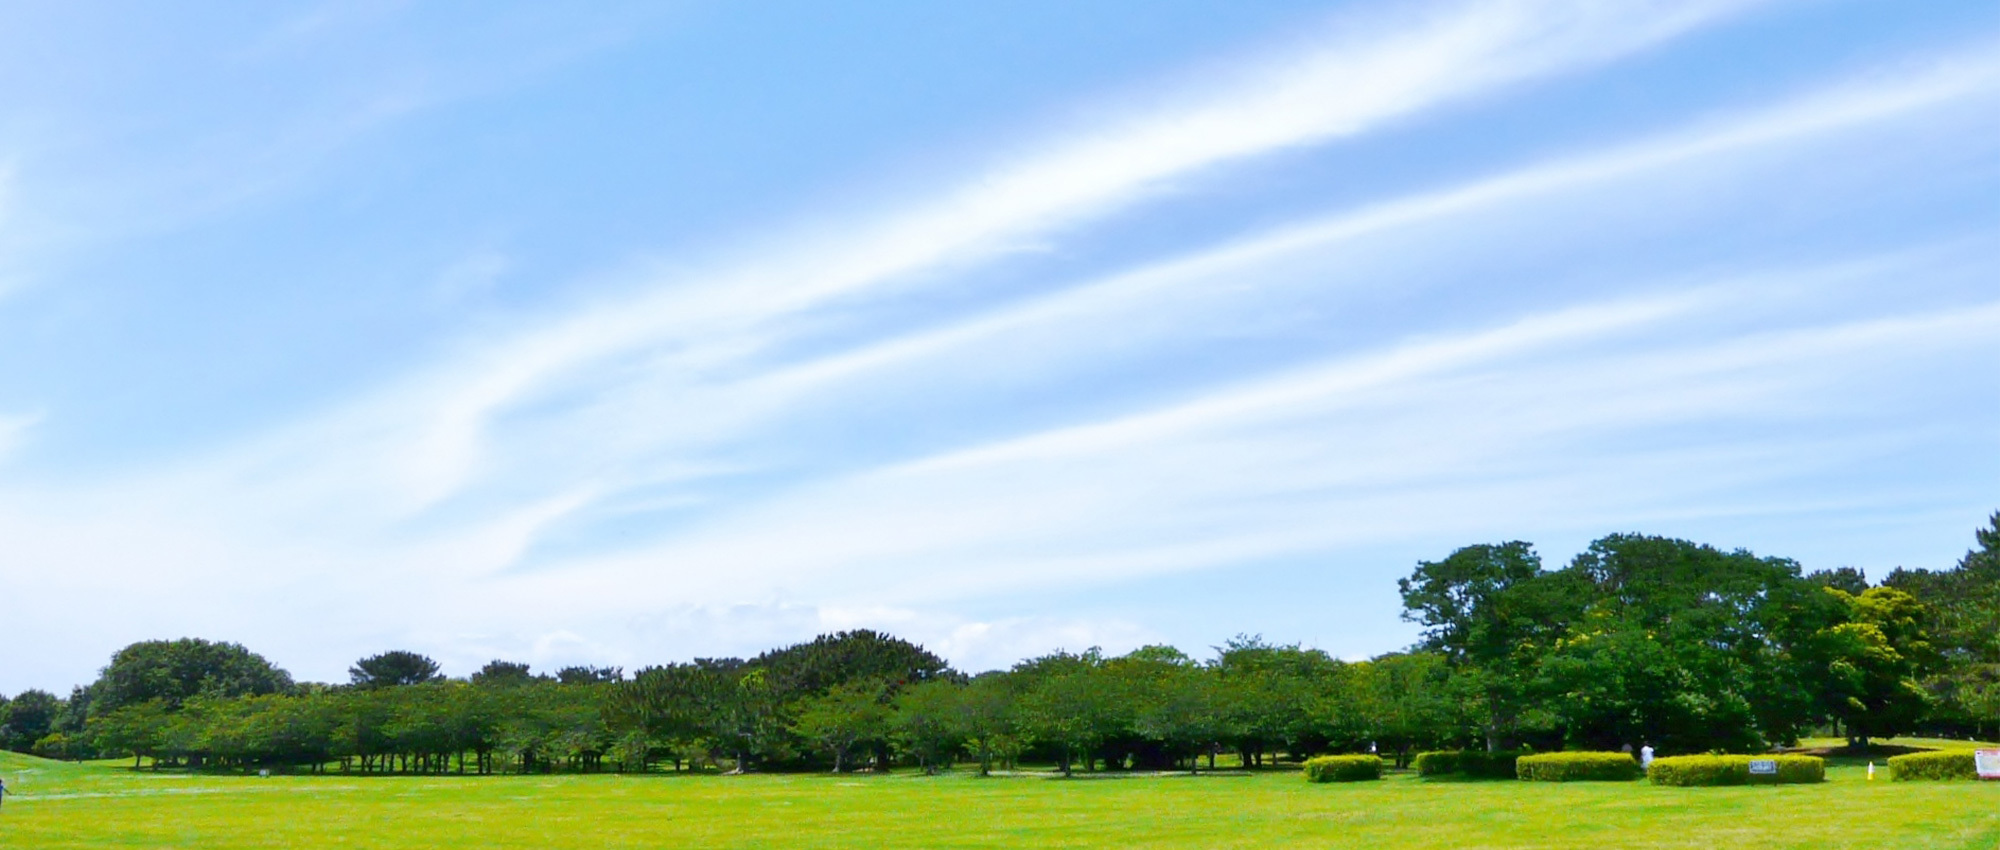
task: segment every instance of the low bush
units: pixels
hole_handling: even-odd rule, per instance
[[[1888,761],[1891,777],[1895,780],[1935,780],[1976,779],[1975,754],[1969,750],[1956,750],[1913,753],[1890,757]]]
[[[1811,784],[1825,781],[1825,761],[1819,757],[1799,755],[1754,756],[1749,755],[1691,755],[1655,759],[1646,772],[1653,784],[1667,786],[1714,786],[1760,784]],[[1754,760],[1771,760],[1776,762],[1777,774],[1751,774],[1750,763]]]
[[[1639,778],[1644,774],[1636,760],[1627,752],[1559,752],[1519,756],[1516,762],[1518,779],[1534,781],[1627,781]]]
[[[1435,751],[1418,754],[1414,764],[1419,775],[1426,777],[1461,775],[1472,778],[1514,779],[1517,775],[1517,760],[1522,754],[1518,751],[1500,751],[1465,750],[1461,751]]]
[[[1428,777],[1449,775],[1461,773],[1463,751],[1428,751],[1417,754],[1412,764],[1419,776]]]
[[[1376,780],[1381,778],[1383,761],[1376,755],[1336,755],[1315,757],[1304,762],[1302,767],[1304,776],[1308,782],[1342,782]]]

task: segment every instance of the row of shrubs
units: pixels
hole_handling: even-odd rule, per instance
[[[1968,750],[1919,752],[1890,757],[1887,762],[1892,779],[1899,781],[1976,779],[1975,753]]]
[[[1671,757],[1654,760],[1650,770],[1645,770],[1628,754],[1620,752],[1563,752],[1528,755],[1517,751],[1432,751],[1418,755],[1414,763],[1419,776],[1431,778],[1460,776],[1468,778],[1519,779],[1539,781],[1629,781],[1649,776],[1655,785],[1698,786],[1817,783],[1825,780],[1825,761],[1817,757],[1797,755],[1755,757],[1747,755],[1704,755]],[[1762,758],[1774,762],[1774,774],[1751,774],[1751,762]],[[1949,768],[1970,774],[1969,757],[1962,768]]]
[[[1515,778],[1536,781],[1628,781],[1645,777],[1660,786],[1722,786],[1768,784],[1811,784],[1826,781],[1825,759],[1803,755],[1692,755],[1657,758],[1644,770],[1630,754],[1619,752],[1564,752],[1529,754],[1512,751],[1429,751],[1418,755],[1413,764],[1421,777]],[[1890,776],[1898,781],[1977,779],[1973,751],[1932,751],[1889,757]],[[1303,764],[1304,777],[1311,782],[1342,782],[1381,779],[1384,761],[1373,755],[1340,755],[1312,758]],[[1774,761],[1775,773],[1751,773],[1752,761]]]
[[[1303,763],[1302,770],[1306,781],[1315,783],[1377,780],[1381,778],[1383,767],[1383,760],[1374,755],[1334,755],[1311,758]]]
[[[1579,751],[1523,755],[1517,759],[1517,777],[1522,780],[1563,782],[1572,781],[1627,781],[1639,778],[1644,773],[1637,760],[1627,753]]]
[[[1654,785],[1669,786],[1717,786],[1763,784],[1811,784],[1825,781],[1825,761],[1819,757],[1787,754],[1758,756],[1742,755],[1696,755],[1665,757],[1654,760],[1646,773]],[[1776,773],[1751,773],[1751,762],[1760,760],[1775,762]]]
[[[1615,752],[1566,752],[1526,755],[1515,752],[1443,751],[1420,754],[1416,763],[1420,775],[1432,777],[1455,774],[1500,778],[1511,775],[1500,771],[1511,769],[1512,775],[1524,780],[1555,781],[1629,780],[1638,778],[1643,772],[1630,754]],[[1374,755],[1337,755],[1313,758],[1303,764],[1304,777],[1310,782],[1340,782],[1374,780],[1382,776],[1383,761]]]

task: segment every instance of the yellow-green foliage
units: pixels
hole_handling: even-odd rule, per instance
[[[1931,780],[1976,779],[1975,752],[1968,750],[1911,753],[1888,758],[1888,764],[1892,778],[1896,780]]]
[[[1602,752],[1581,751],[1548,753],[1522,756],[1516,760],[1518,778],[1524,780],[1560,782],[1577,781],[1627,781],[1639,778],[1644,774],[1638,763],[1630,754],[1619,752]]]
[[[1304,762],[1302,772],[1308,782],[1344,782],[1377,780],[1381,778],[1383,762],[1379,757],[1372,755],[1336,755],[1315,757]]]
[[[1716,786],[1758,784],[1807,784],[1825,782],[1825,761],[1819,757],[1790,754],[1770,756],[1731,755],[1696,755],[1656,758],[1646,772],[1653,784],[1668,786]],[[1759,759],[1775,760],[1778,773],[1774,775],[1750,774],[1750,762]]]

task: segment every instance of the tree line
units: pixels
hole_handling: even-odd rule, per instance
[[[1250,767],[1334,752],[1377,752],[1401,765],[1417,750],[1466,748],[1605,749],[1652,744],[1660,753],[1759,752],[1812,733],[1844,735],[1853,743],[1910,732],[1972,737],[2000,731],[2000,512],[1969,553],[1950,570],[1896,570],[1874,585],[1852,568],[1805,574],[1796,562],[1667,538],[1619,534],[1600,539],[1563,567],[1549,569],[1526,542],[1482,543],[1418,565],[1399,585],[1406,618],[1424,627],[1416,646],[1363,661],[1342,661],[1322,651],[1240,635],[1201,660],[1164,645],[1121,654],[1055,652],[997,671],[967,676],[916,644],[868,630],[842,632],[747,658],[698,659],[638,670],[574,666],[538,676],[526,664],[496,660],[464,679],[444,678],[435,662],[415,652],[390,651],[356,661],[347,684],[301,683],[242,645],[193,639],[139,642],[119,651],[91,685],[74,688],[67,699],[34,689],[0,702],[0,746],[61,758],[131,757],[135,767],[444,774],[549,771],[938,769],[967,762],[983,773],[1033,762],[1062,770],[1204,770],[1226,761]]]

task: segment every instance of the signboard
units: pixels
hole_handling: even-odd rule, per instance
[[[1773,759],[1753,759],[1748,762],[1748,772],[1752,775],[1776,775],[1778,771],[1777,761]]]
[[[1981,749],[1975,751],[1975,769],[1978,776],[1982,779],[2000,779],[2000,749]]]

